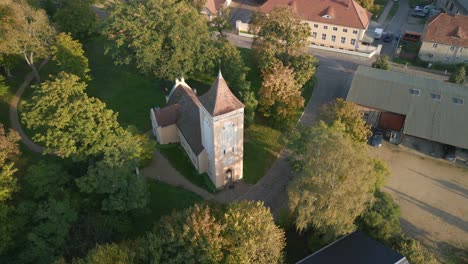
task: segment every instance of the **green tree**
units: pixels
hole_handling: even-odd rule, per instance
[[[224,215],[222,222],[225,226],[223,233],[223,237],[227,239],[228,243],[226,249],[228,253],[226,257],[226,263],[283,263],[283,250],[285,246],[285,235],[283,230],[276,226],[270,210],[264,206],[262,202],[243,201],[228,205],[227,209]]]
[[[314,57],[305,52],[310,34],[310,28],[306,22],[305,24],[302,20],[290,6],[282,6],[274,8],[269,14],[256,13],[252,19],[251,27],[251,31],[257,33],[253,41],[252,48],[256,57],[257,57],[260,69],[264,70],[273,66],[280,62],[285,66],[293,68],[299,87],[302,87],[315,73],[317,61]]]
[[[15,58],[13,55],[9,55],[3,54],[0,53],[0,66],[3,67],[5,74],[8,77],[12,77],[11,71],[10,71],[13,66],[14,66],[15,62]]]
[[[224,208],[217,207],[211,208],[205,205],[197,205],[184,211],[174,213],[170,216],[162,218],[155,227],[154,231],[147,236],[148,254],[151,259],[145,262],[153,263],[276,263],[281,263],[283,256],[282,251],[285,243],[284,232],[276,226],[270,211],[259,202],[249,202],[245,201],[231,204]]]
[[[0,97],[4,95],[8,92],[9,87],[7,86],[5,82],[5,78],[4,76],[0,74]]]
[[[28,64],[33,70],[36,80],[40,83],[40,77],[34,61],[37,56],[44,57],[50,55],[50,49],[55,33],[54,29],[50,24],[47,16],[44,10],[33,8],[24,1],[2,0],[0,3],[0,11],[3,15],[0,19],[0,35],[3,39],[0,43],[0,53],[5,54],[19,54],[23,56]]]
[[[95,194],[101,197],[101,208],[105,211],[110,211],[125,212],[137,209],[143,209],[147,204],[149,195],[145,179],[140,176],[136,175],[134,164],[131,163],[123,165],[115,165],[115,163],[109,163],[104,159],[88,169],[88,173],[84,176],[76,179],[76,183],[82,193]]]
[[[363,215],[359,217],[357,223],[362,230],[372,237],[387,244],[401,233],[400,222],[399,220],[400,214],[399,206],[394,202],[390,195],[380,191],[374,193],[375,199],[374,203],[367,209]]]
[[[364,8],[369,11],[372,11],[374,8],[374,0],[356,0],[358,4]]]
[[[180,212],[175,212],[170,216],[162,218],[156,226],[153,232],[149,234],[147,238],[151,259],[150,263],[220,263],[223,258],[223,248],[228,241],[221,235],[225,227],[217,221],[213,215],[209,207],[196,205],[184,211]]]
[[[410,264],[435,264],[439,263],[433,255],[426,249],[421,245],[421,243],[403,234],[399,239],[399,241],[395,247],[396,250],[406,257]]]
[[[263,81],[262,86],[259,91],[259,100],[260,112],[266,117],[270,119],[275,126],[288,126],[292,125],[297,114],[300,108],[304,106],[304,99],[301,95],[300,87],[298,85],[295,79],[293,70],[284,66],[280,63],[277,63],[270,68],[263,71]]]
[[[210,23],[218,32],[218,38],[223,39],[227,39],[227,36],[224,31],[231,28],[232,26],[230,21],[231,13],[230,9],[219,9],[215,17],[210,21]]]
[[[370,125],[366,124],[359,109],[357,105],[351,102],[346,101],[338,97],[336,100],[326,105],[322,106],[321,110],[319,114],[319,118],[329,125],[331,125],[337,121],[345,125],[345,131],[351,138],[353,140],[357,142],[363,143],[367,142],[368,138],[370,137],[371,133]]]
[[[88,59],[84,56],[84,51],[80,42],[76,40],[73,40],[70,34],[60,33],[56,38],[56,40],[52,48],[54,53],[53,60],[55,61],[62,71],[75,75],[79,77],[83,80],[89,80],[88,72],[90,71],[88,63]]]
[[[295,177],[291,182],[288,188],[289,207],[292,213],[297,230],[301,232],[312,228],[316,232],[323,235],[323,240],[330,241],[340,235],[353,231],[355,219],[364,212],[368,204],[372,199],[372,192],[376,181],[372,176],[372,165],[366,154],[364,145],[355,143],[346,135],[344,125],[338,122],[329,127],[323,122],[321,122],[308,129],[297,138],[296,142],[302,142],[300,147],[292,148],[293,156],[297,157],[302,165],[298,167]]]
[[[466,73],[465,68],[463,65],[459,67],[458,67],[456,71],[453,73],[451,75],[449,79],[450,82],[458,84],[464,84],[465,80]]]
[[[90,1],[86,0],[85,1],[75,0],[66,0],[62,2],[60,8],[56,11],[52,18],[54,22],[56,22],[60,31],[70,33],[74,39],[78,39],[84,41],[88,39],[95,34],[95,31],[98,20],[95,11],[91,9],[91,6],[94,1]]]
[[[97,245],[96,247],[89,251],[86,257],[82,259],[77,259],[72,262],[74,264],[134,264],[136,263],[135,259],[136,257],[134,252],[124,244],[118,244],[113,243],[109,244]]]
[[[134,63],[142,72],[154,74],[157,78],[172,79],[208,69],[213,66],[209,56],[212,52],[206,52],[210,47],[210,36],[205,18],[198,14],[197,9],[183,1],[169,0],[149,0],[147,1],[133,1],[129,3],[120,3],[115,5],[106,21],[104,28],[104,33],[112,42],[112,55],[116,63],[121,64]]]
[[[25,182],[24,188],[26,193],[32,197],[36,201],[40,199],[53,198],[60,199],[67,190],[66,185],[71,181],[71,176],[68,174],[60,163],[49,160],[48,159],[47,163],[43,161],[33,165],[28,169],[26,174],[24,178]]]
[[[64,198],[59,201],[51,199],[40,205],[33,218],[32,229],[27,235],[27,242],[24,252],[19,256],[23,263],[50,263],[58,259],[62,252],[72,224],[77,218],[77,214],[71,206],[68,199]]]
[[[388,56],[386,55],[379,55],[374,63],[372,63],[372,67],[375,68],[385,70],[389,70],[390,68],[388,61]]]

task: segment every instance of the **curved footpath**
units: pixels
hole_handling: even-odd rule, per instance
[[[36,153],[42,153],[45,148],[33,142],[25,133],[21,126],[21,123],[18,114],[18,104],[20,100],[22,95],[26,89],[30,84],[34,78],[33,72],[30,72],[25,78],[23,82],[18,89],[10,102],[9,113],[9,117],[12,129],[18,132],[21,138],[21,141],[25,144],[27,148]],[[38,71],[44,67],[50,60],[50,56],[41,62],[40,66],[38,67]]]

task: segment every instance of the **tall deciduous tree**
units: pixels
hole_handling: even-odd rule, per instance
[[[222,263],[281,263],[283,256],[282,251],[285,243],[284,232],[276,226],[270,211],[259,202],[242,202],[229,205],[225,208],[210,209],[210,207],[197,205],[183,212],[175,213],[171,216],[162,219],[155,228],[153,232],[148,235],[147,240],[148,250],[151,263]]]
[[[449,79],[450,82],[458,84],[462,84],[465,82],[466,72],[465,68],[462,64],[462,66],[458,67],[456,71],[453,73],[451,75]]]
[[[372,63],[372,67],[375,68],[385,70],[389,70],[390,68],[390,66],[388,62],[388,56],[386,55],[379,55],[374,63]]]
[[[123,64],[134,63],[142,72],[154,74],[157,78],[174,79],[183,76],[212,67],[211,52],[207,52],[210,40],[206,19],[199,14],[197,9],[183,1],[169,0],[149,0],[147,1],[133,1],[129,3],[120,3],[115,5],[106,21],[104,28],[104,34],[113,42],[112,54],[116,63]]]
[[[80,42],[76,40],[72,39],[71,34],[61,33],[56,37],[56,40],[52,48],[54,53],[53,60],[55,61],[62,71],[75,75],[79,77],[83,80],[89,80],[88,72],[90,71],[88,63],[88,60],[84,54],[84,51]]]
[[[375,179],[372,175],[372,166],[367,156],[363,145],[355,143],[346,135],[344,125],[337,123],[329,127],[321,121],[297,139],[303,142],[301,147],[293,150],[295,156],[303,159],[299,171],[288,187],[288,193],[290,210],[293,214],[295,225],[298,231],[304,231],[311,228],[317,232],[324,235],[324,240],[331,240],[354,229],[354,220],[363,213],[372,198],[372,193],[375,183]]]
[[[282,62],[284,66],[288,66],[293,68],[300,88],[315,74],[317,60],[312,56],[304,52],[308,44],[308,37],[310,37],[310,28],[308,24],[304,23],[291,7],[287,6],[275,7],[269,14],[256,13],[252,20],[251,31],[256,33],[252,46],[254,52],[258,58],[259,64],[259,68],[262,70],[269,68],[278,63],[278,61]]]
[[[345,125],[345,131],[354,141],[363,143],[367,142],[367,140],[371,133],[370,125],[367,125],[363,118],[361,113],[357,105],[351,102],[346,101],[338,97],[336,100],[330,103],[325,105],[321,109],[320,114],[320,119],[329,125],[331,125],[337,121]]]
[[[82,41],[89,39],[95,33],[97,21],[98,21],[96,12],[92,10],[91,5],[96,1],[68,0],[60,1],[60,6],[54,14],[52,18],[54,22],[56,22],[60,31],[70,33],[74,39],[78,39]]]
[[[297,114],[298,110],[304,105],[304,100],[301,94],[300,88],[295,79],[293,70],[284,66],[279,62],[263,72],[263,81],[262,86],[259,91],[259,104],[261,113],[266,117],[271,119],[275,126],[288,125],[292,124],[294,118]]]
[[[32,69],[35,75],[37,81],[40,81],[40,77],[34,61],[37,56],[46,56],[50,54],[50,49],[55,33],[54,29],[50,24],[47,16],[44,10],[32,8],[25,0],[0,0],[0,11],[3,15],[0,19],[0,35],[3,39],[0,43],[0,53],[7,54],[21,54]]]
[[[8,92],[8,87],[5,82],[5,78],[1,73],[0,75],[0,97],[4,95]]]

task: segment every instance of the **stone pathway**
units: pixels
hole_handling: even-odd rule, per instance
[[[41,153],[44,151],[44,147],[39,145],[35,143],[27,136],[22,128],[18,113],[18,104],[20,100],[22,95],[26,89],[30,84],[34,78],[33,71],[26,76],[24,81],[18,89],[10,102],[9,112],[9,116],[12,129],[18,132],[21,138],[21,141],[25,144],[27,148],[36,153]],[[39,72],[49,61],[51,57],[47,57],[47,58],[43,60],[38,68]]]

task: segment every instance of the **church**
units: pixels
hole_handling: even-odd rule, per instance
[[[196,89],[192,89],[183,79],[176,79],[175,84],[166,98],[168,105],[162,108],[157,107],[150,109],[150,115],[153,133],[160,145],[179,142],[187,154],[198,173],[207,173],[217,189],[243,178],[243,146],[244,124],[244,106],[230,90],[220,71],[209,91],[198,98]]]

